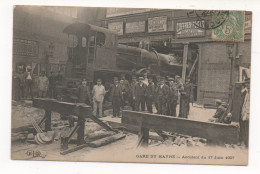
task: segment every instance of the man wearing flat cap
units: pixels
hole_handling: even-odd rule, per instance
[[[167,104],[169,92],[169,88],[165,83],[165,79],[166,78],[162,77],[161,76],[159,86],[157,87],[157,91],[158,107],[158,112],[156,113],[166,115],[167,109]]]
[[[244,97],[243,106],[242,104],[241,114],[239,122],[240,126],[240,133],[239,140],[240,138],[240,143],[245,144],[247,146],[248,146],[249,132],[249,122],[250,104],[250,78],[246,78],[244,84],[245,82],[245,86],[244,89],[241,90],[241,93]]]
[[[87,81],[84,77],[84,79],[82,79],[81,85],[78,86],[78,93],[79,103],[84,103],[90,105],[91,103],[91,98],[89,86],[87,85]]]
[[[145,101],[147,108],[148,112],[153,113],[152,109],[152,105],[154,100],[155,89],[155,85],[154,85],[152,77],[149,77],[148,80],[148,84],[146,92],[146,96]]]
[[[167,103],[168,108],[168,112],[170,116],[172,116],[176,117],[176,109],[178,101],[178,94],[177,85],[175,83],[173,78],[168,78],[169,82],[169,90],[168,105]]]
[[[113,117],[120,117],[120,109],[123,98],[122,94],[122,90],[119,84],[118,79],[116,76],[114,79],[114,84],[111,89],[110,95],[112,103],[113,113]]]
[[[139,77],[139,79],[138,83],[135,87],[134,90],[134,94],[133,98],[136,102],[136,111],[145,111],[145,96],[147,87],[143,82],[144,78],[143,77]],[[141,105],[141,110],[140,108]]]
[[[226,114],[226,110],[225,103],[220,100],[221,99],[216,99],[215,102],[217,108],[215,114],[214,113],[213,118],[210,118],[209,121],[212,122],[222,122],[220,121],[221,119],[222,117],[223,119],[225,112]]]
[[[132,108],[132,110],[135,110],[136,103],[134,99],[133,100],[134,95],[134,91],[135,87],[138,83],[136,77],[137,76],[132,76],[132,81],[130,85],[129,86],[129,101],[130,105]]]

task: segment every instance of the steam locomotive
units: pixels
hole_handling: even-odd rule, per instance
[[[113,79],[114,76],[119,76],[119,74],[124,73],[128,79],[132,75],[136,75],[144,73],[144,72],[151,76],[158,76],[181,74],[182,65],[177,62],[174,56],[157,53],[157,51],[151,47],[150,41],[145,41],[140,42],[140,48],[119,44],[118,45],[117,34],[113,31],[100,27],[88,24],[80,23],[75,23],[66,27],[63,32],[68,35],[68,60],[66,64],[66,68],[64,84],[68,88],[75,88],[81,79],[85,78],[90,84],[94,82],[96,78],[102,78],[103,83]]]

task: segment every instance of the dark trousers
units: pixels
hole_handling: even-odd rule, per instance
[[[179,117],[186,118],[188,118],[188,111],[187,102],[186,95],[185,94],[181,94],[180,99],[180,106]]]
[[[25,90],[25,88],[23,84],[21,87],[20,85],[19,92],[20,97],[22,100],[25,96],[24,92]]]
[[[56,98],[56,92],[55,87],[49,87],[49,97],[52,98]]]
[[[132,110],[137,110],[135,108],[136,104],[135,100],[134,100],[132,95],[130,95],[129,99],[129,103],[132,108]]]
[[[114,96],[112,99],[113,114],[114,117],[119,116],[120,116],[120,112],[121,100],[119,96],[117,97],[118,96]]]
[[[167,109],[167,102],[165,98],[163,96],[159,96],[158,99],[158,114],[161,114],[166,115]]]
[[[168,104],[168,111],[170,116],[172,116],[176,117],[176,113],[177,101],[170,101]]]
[[[151,113],[153,113],[152,108],[153,98],[151,97],[146,97],[145,100],[146,98],[145,102],[147,107],[147,110]]]
[[[28,94],[30,94],[32,100],[33,98],[33,90],[32,92],[33,81],[31,80],[26,80],[25,85],[26,83],[26,95],[28,99]]]
[[[249,135],[249,120],[243,121],[241,120],[239,121],[240,125],[240,129],[239,138],[240,142],[244,142],[246,146],[247,147],[248,147]]]
[[[137,96],[136,99],[136,111],[140,111],[140,104],[141,106],[141,111],[145,111],[145,96]]]

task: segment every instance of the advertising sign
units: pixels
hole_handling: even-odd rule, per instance
[[[141,32],[145,32],[145,21],[140,21],[136,22],[126,23],[126,33],[134,33]]]
[[[112,30],[116,32],[117,32],[118,35],[123,35],[123,22],[115,22],[113,23],[108,23],[108,29]]]
[[[196,37],[200,37],[205,36],[205,21],[189,21],[187,22],[182,22],[176,23],[176,37],[179,38]]]
[[[164,16],[160,17],[148,18],[148,31],[149,33],[154,32],[162,32],[167,31],[167,16]]]

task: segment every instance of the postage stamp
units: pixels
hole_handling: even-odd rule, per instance
[[[224,41],[239,42],[243,42],[244,40],[244,19],[245,19],[243,11],[229,11],[228,13],[224,12],[221,14],[218,12],[213,13],[212,18],[212,25],[219,25],[218,27],[212,29],[212,34],[211,36],[212,40],[217,41]],[[222,24],[221,26],[220,24],[219,26],[220,21],[224,22]]]

